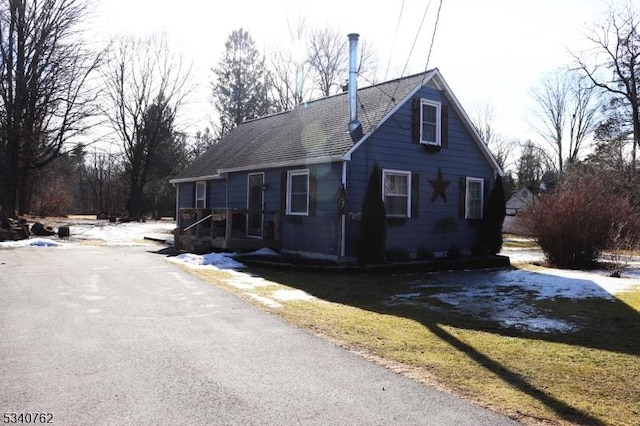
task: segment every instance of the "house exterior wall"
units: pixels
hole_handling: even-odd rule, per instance
[[[283,250],[287,251],[296,252],[310,256],[324,258],[333,258],[338,254],[341,221],[337,213],[335,197],[337,192],[341,185],[342,163],[326,163],[307,166],[311,176],[315,176],[316,183],[315,198],[315,209],[311,209],[309,216],[297,216],[282,214],[281,231],[281,242]],[[302,167],[285,169],[278,169],[278,173],[284,173],[288,170],[302,169]],[[285,191],[281,191],[283,195]]]
[[[438,253],[453,246],[467,250],[480,241],[480,221],[460,218],[460,203],[464,203],[463,190],[460,183],[467,177],[484,178],[485,195],[484,200],[486,205],[488,190],[492,187],[495,172],[442,92],[432,87],[423,87],[415,96],[440,102],[448,107],[448,144],[436,153],[427,152],[423,146],[412,142],[412,120],[413,106],[411,101],[407,102],[398,109],[392,118],[386,121],[361,145],[353,152],[347,171],[347,191],[349,195],[347,207],[346,246],[346,257],[355,257],[360,226],[358,216],[361,211],[367,184],[373,165],[377,162],[380,168],[407,171],[418,174],[418,217],[387,221],[387,249],[400,248],[413,252],[422,247]],[[457,224],[458,231],[449,234],[444,245],[442,236],[435,233],[436,222],[446,218],[453,218]],[[429,180],[436,180],[440,168],[443,180],[449,182],[445,192],[447,200],[439,197],[432,202],[434,189]]]
[[[336,213],[336,195],[341,183],[342,163],[325,163],[312,165],[237,172],[230,173],[219,179],[208,181],[207,190],[207,208],[231,208],[246,209],[248,200],[248,175],[252,173],[264,173],[264,210],[280,210],[280,242],[283,250],[318,257],[332,258],[336,256],[339,245],[338,241],[341,221]],[[309,170],[309,175],[315,178],[314,207],[307,216],[286,215],[286,206],[282,199],[286,194],[286,173],[291,170]],[[178,208],[191,208],[195,207],[194,182],[179,183]]]
[[[185,182],[177,184],[177,204],[178,208],[191,208],[195,207],[195,182]]]

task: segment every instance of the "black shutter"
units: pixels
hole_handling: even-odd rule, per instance
[[[459,215],[460,219],[464,219],[465,218],[466,208],[466,179],[465,177],[461,177],[459,181]]]
[[[420,208],[419,203],[419,172],[412,172],[411,177],[411,218],[419,218],[419,212]]]
[[[412,112],[412,144],[419,144],[420,142],[421,114],[421,98],[417,97],[413,99]]]
[[[310,172],[309,177],[309,216],[316,216],[317,206],[317,176],[314,172]]]
[[[205,188],[205,208],[211,208],[212,203],[211,202],[211,190],[210,192],[211,185],[211,181],[206,181]]]
[[[484,188],[482,204],[483,204],[482,214],[482,218],[483,220],[486,216],[487,209],[488,205],[487,204],[489,199],[491,188],[491,180],[489,179],[484,179]]]
[[[287,200],[287,171],[282,171],[281,173],[280,188],[280,206],[281,214],[284,215],[286,214]]]
[[[448,105],[442,105],[441,110],[441,148],[448,148],[448,142],[449,144],[448,135],[448,118],[449,112]]]

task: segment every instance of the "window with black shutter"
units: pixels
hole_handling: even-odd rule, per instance
[[[440,148],[444,148],[448,147],[448,114],[449,116],[448,106],[436,101],[426,99],[416,98],[413,101],[412,126],[412,143],[423,145],[427,151],[432,153],[439,152]]]

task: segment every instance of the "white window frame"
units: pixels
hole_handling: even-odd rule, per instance
[[[299,170],[291,170],[287,172],[287,204],[286,213],[287,215],[308,216],[309,214],[309,189],[310,191],[309,182],[310,184],[309,175],[309,169],[303,169]],[[292,178],[295,176],[306,176],[306,207],[305,211],[292,211],[292,195],[294,195],[292,192]]]
[[[207,188],[206,181],[197,181],[196,183],[195,194],[194,204],[195,208],[202,208],[202,209],[206,208]],[[202,187],[202,197],[199,197],[199,187]],[[201,206],[200,207],[199,202],[202,202]]]
[[[253,176],[262,175],[262,180],[263,184],[262,188],[263,194],[262,199],[264,205],[264,191],[266,182],[265,173],[263,172],[256,172],[254,173],[248,173],[247,178],[247,200],[246,205],[248,210],[249,206],[249,200],[251,195],[250,192],[250,187],[251,177]],[[260,209],[264,209],[262,205]]]
[[[482,219],[484,210],[484,179],[480,178],[470,177],[466,177],[465,194],[465,219]],[[479,200],[472,200],[471,198],[470,183],[480,183],[480,200],[479,198],[480,205],[479,213],[477,216],[470,213],[470,208],[471,202],[477,201]]]
[[[441,146],[441,126],[442,108],[442,104],[439,102],[423,99],[421,99],[420,108],[420,144],[428,145]],[[436,128],[435,141],[431,141],[425,140],[423,136],[424,120],[423,121],[424,115],[423,110],[425,105],[431,106],[436,108],[436,120],[435,124]]]
[[[393,218],[411,218],[411,201],[412,189],[411,185],[412,181],[410,171],[387,169],[383,169],[382,176],[382,200],[386,203],[386,197],[400,197],[397,195],[387,195],[385,182],[387,176],[402,176],[406,177],[407,181],[406,208],[406,214],[390,214],[387,212],[386,216]]]

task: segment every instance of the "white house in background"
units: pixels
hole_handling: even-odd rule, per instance
[[[507,216],[516,216],[520,211],[533,206],[534,200],[534,194],[529,188],[523,187],[516,191],[506,203],[506,212]]]
[[[509,199],[506,203],[506,216],[503,223],[503,233],[522,234],[522,230],[519,226],[516,217],[518,215],[523,211],[533,206],[535,202],[535,196],[531,190],[525,187],[524,187],[517,190]]]

